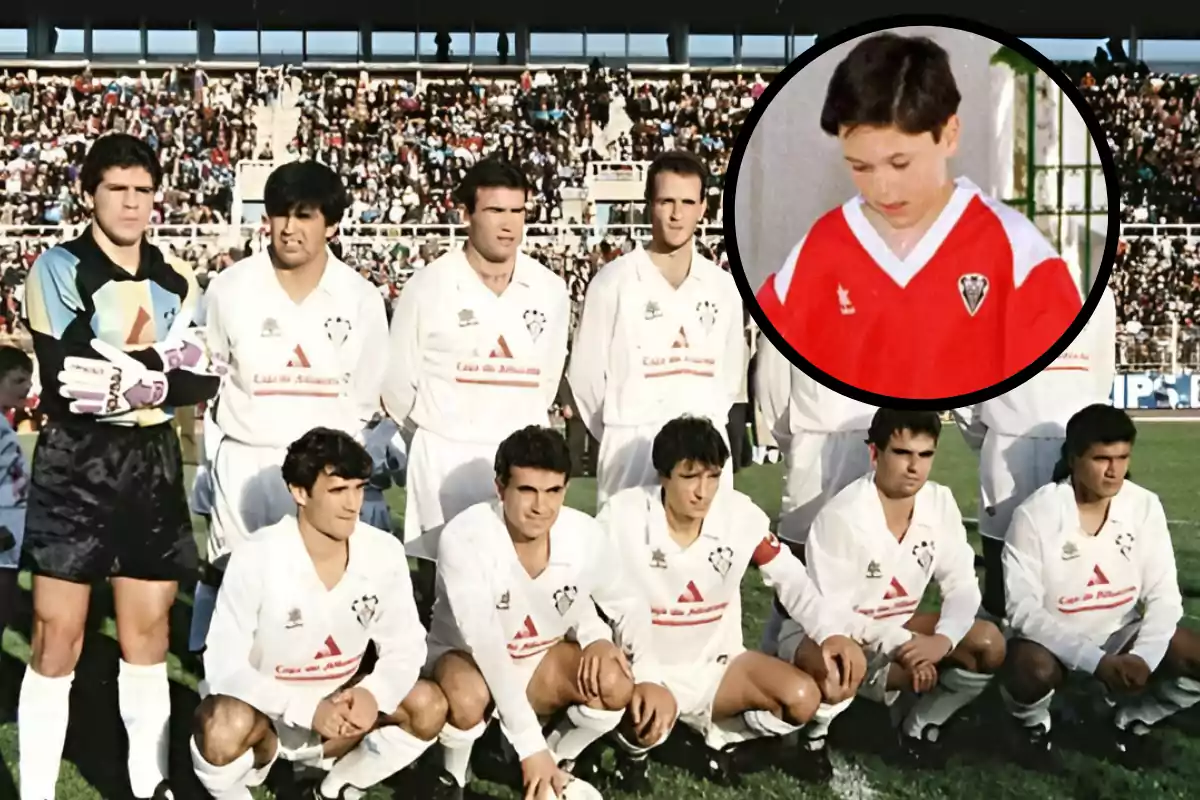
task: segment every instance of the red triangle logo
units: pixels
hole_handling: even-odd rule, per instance
[[[293,357],[287,362],[287,367],[294,368],[310,368],[310,363],[302,347],[298,344],[293,352]]]
[[[326,639],[323,647],[317,653],[314,658],[318,659],[336,657],[342,654],[340,648],[330,634]]]
[[[510,359],[514,357],[503,335],[501,335],[498,339],[496,346],[491,352],[489,357],[494,358],[505,358]]]
[[[683,603],[697,603],[704,602],[704,599],[693,581],[689,581],[685,591],[678,597],[678,602]]]
[[[531,617],[527,615],[524,622],[523,628],[513,636],[514,640],[521,639],[534,638],[538,636],[538,632],[534,623]]]
[[[903,597],[907,597],[908,593],[905,589],[899,582],[897,578],[893,577],[890,586],[883,599],[888,600],[897,599]]]
[[[146,332],[147,325],[152,322],[152,318],[143,306],[139,306],[138,311],[126,340],[126,344],[132,345],[143,344],[143,337]]]
[[[1093,571],[1092,577],[1087,584],[1088,587],[1099,585],[1105,585],[1110,583],[1106,576],[1097,564],[1095,565]]]
[[[678,335],[672,346],[673,349],[684,348],[688,348],[689,346],[688,339],[685,330],[681,327]]]

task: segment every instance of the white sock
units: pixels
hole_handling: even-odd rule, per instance
[[[592,708],[582,705],[571,705],[567,710],[564,719],[546,738],[549,749],[555,756],[557,761],[573,761],[579,757],[588,746],[616,728],[624,714],[624,709],[616,711]]]
[[[1116,725],[1124,731],[1134,725],[1137,733],[1146,732],[1150,727],[1180,711],[1188,709],[1200,702],[1200,681],[1184,677],[1157,681],[1139,697],[1120,705],[1115,718]],[[1146,730],[1136,730],[1144,726]]]
[[[222,766],[213,765],[206,760],[199,750],[194,736],[189,741],[193,769],[198,779],[211,796],[217,800],[250,800],[251,794],[248,788],[261,785],[266,779],[275,758],[262,767],[255,768],[253,750],[248,750],[229,764]]]
[[[793,725],[768,711],[757,709],[742,712],[742,720],[748,728],[762,738],[783,737],[799,730],[802,726]]]
[[[761,652],[775,656],[779,648],[779,639],[785,618],[779,611],[774,602],[772,602],[770,614],[764,628],[759,648]]]
[[[486,722],[482,722],[466,731],[454,727],[447,723],[437,737],[443,752],[443,769],[452,776],[460,787],[467,787],[470,757],[474,742],[482,736],[486,729]]]
[[[198,582],[194,591],[188,648],[193,653],[203,650],[214,610],[218,589],[203,582]]]
[[[811,750],[818,750],[823,749],[832,721],[851,706],[854,697],[848,699],[836,704],[821,703],[813,717],[803,729],[802,735],[806,749]]]
[[[342,797],[339,793],[346,789],[346,800],[357,800],[369,789],[417,760],[433,743],[413,736],[398,726],[392,725],[370,731],[355,748],[337,761],[320,786],[322,796],[333,798]]]
[[[131,788],[135,797],[148,798],[152,796],[158,784],[166,778],[168,766],[168,730],[171,707],[166,662],[150,665],[133,665],[121,659],[118,677],[118,694],[120,713],[128,735],[128,767]]]
[[[1051,728],[1051,721],[1050,708],[1055,693],[1052,689],[1042,698],[1030,704],[1020,703],[1011,696],[1006,687],[1002,686],[1000,691],[1002,699],[1009,712],[1023,728],[1041,728],[1048,733]]]
[[[670,735],[671,730],[669,727],[660,738],[659,740],[648,746],[642,746],[630,741],[620,732],[613,733],[613,740],[621,750],[636,759],[644,758],[653,749],[664,743]]]
[[[20,690],[18,712],[19,760],[21,800],[43,800],[54,797],[68,724],[70,692],[75,672],[59,678],[45,677],[35,672],[32,667],[26,667]]]
[[[938,685],[919,698],[902,724],[902,730],[905,735],[930,741],[936,741],[940,727],[952,716],[980,695],[992,681],[992,675],[975,672],[957,667],[940,670]]]

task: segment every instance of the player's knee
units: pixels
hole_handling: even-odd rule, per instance
[[[431,740],[439,734],[447,722],[449,707],[448,699],[440,687],[431,681],[419,680],[414,686],[402,704],[406,724],[401,725],[410,733],[421,740]]]
[[[35,612],[32,639],[30,665],[38,674],[47,677],[64,677],[74,670],[81,654],[84,637],[84,624],[82,619],[76,620],[74,616],[46,616]]]
[[[483,721],[491,702],[491,696],[486,683],[478,672],[466,669],[446,670],[444,674],[439,676],[438,683],[447,702],[447,716],[449,724],[460,730],[469,730]]]
[[[260,715],[250,706],[242,701],[227,696],[211,695],[204,700],[197,709],[194,726],[194,732],[198,749],[206,761],[215,766],[224,766],[233,762],[253,746],[256,731],[260,723]]]
[[[1035,698],[1040,697],[1057,688],[1063,677],[1061,668],[1056,659],[1046,648],[1032,642],[1022,640],[1013,645],[1009,651],[1005,669],[1008,674],[1006,683],[1013,694],[1018,694]]]
[[[999,670],[1005,661],[1006,651],[1006,644],[1004,636],[994,623],[987,621],[980,620],[975,622],[968,634],[966,643],[974,664],[974,671],[985,673],[993,673]]]
[[[632,697],[633,683],[621,668],[612,661],[607,661],[601,669],[598,678],[600,699],[604,707],[609,710],[620,710],[625,708],[629,703]]]
[[[786,722],[793,725],[804,725],[814,716],[822,700],[822,693],[815,680],[806,673],[797,671],[796,674],[781,693],[780,701]]]

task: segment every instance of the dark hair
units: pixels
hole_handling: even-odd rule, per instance
[[[1067,423],[1061,458],[1056,462],[1051,481],[1056,483],[1066,479],[1070,474],[1070,459],[1082,457],[1093,445],[1100,444],[1128,443],[1132,446],[1136,442],[1137,431],[1133,421],[1126,411],[1104,404],[1092,404],[1075,413]]]
[[[820,119],[821,130],[830,135],[838,135],[842,127],[873,126],[894,126],[904,133],[912,135],[930,132],[937,142],[945,124],[957,111],[961,100],[947,52],[927,37],[905,37],[892,33],[883,33],[860,41],[836,68],[830,80]]]
[[[887,447],[893,434],[906,431],[916,434],[928,434],[937,442],[940,436],[942,425],[939,415],[934,411],[923,411],[880,408],[875,413],[868,430],[868,441],[882,451]]]
[[[300,487],[311,492],[319,475],[325,473],[348,480],[368,480],[373,470],[373,461],[366,449],[347,433],[323,427],[317,427],[310,430],[290,445],[282,466],[282,476],[287,485]]]
[[[121,133],[110,133],[96,139],[84,157],[80,173],[80,182],[83,193],[94,196],[108,170],[118,168],[144,168],[151,177],[153,186],[156,190],[160,187],[162,179],[162,167],[153,149],[144,141],[132,135]]]
[[[295,161],[280,166],[270,173],[264,186],[263,197],[266,212],[269,217],[285,217],[302,207],[319,209],[327,225],[335,225],[341,221],[349,204],[347,193],[342,179],[329,167],[316,161]]]
[[[18,347],[5,345],[0,347],[0,379],[15,371],[33,372],[33,362],[29,355]]]
[[[662,153],[653,160],[647,171],[644,195],[647,203],[653,203],[657,177],[660,173],[665,172],[683,176],[696,176],[700,182],[701,196],[699,200],[703,199],[704,185],[709,172],[699,157],[688,151],[676,150]]]
[[[477,191],[482,188],[505,188],[518,189],[528,195],[532,188],[527,176],[516,164],[496,158],[489,158],[476,163],[466,174],[456,189],[454,195],[456,201],[465,207],[468,213],[474,213],[476,207]]]
[[[530,468],[560,474],[569,481],[571,470],[571,460],[569,448],[563,435],[551,428],[534,425],[530,425],[509,435],[499,446],[494,463],[496,480],[503,486],[507,485],[514,468]]]
[[[720,433],[708,418],[685,415],[668,421],[654,438],[652,449],[652,463],[657,473],[662,477],[668,477],[680,463],[691,462],[720,469],[724,467],[730,455],[729,449]]]

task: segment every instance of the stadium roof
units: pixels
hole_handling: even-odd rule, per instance
[[[663,30],[671,21],[686,20],[694,32],[763,32],[828,33],[864,19],[887,16],[898,9],[894,2],[863,0],[853,3],[815,3],[810,0],[743,0],[721,3],[692,0],[595,0],[583,3],[504,3],[464,0],[448,3],[437,0],[413,0],[409,2],[377,3],[364,15],[376,29],[403,26],[432,30],[442,25],[460,29],[474,21],[476,29],[507,29],[521,22],[535,28],[609,30],[648,28]],[[1135,28],[1139,38],[1200,38],[1200,3],[1109,3],[1070,1],[1021,0],[970,7],[961,0],[923,0],[903,4],[907,13],[964,13],[1024,37],[1071,38],[1123,37]],[[217,25],[295,28],[346,28],[356,26],[346,7],[328,3],[299,4],[292,0],[208,0],[202,3],[163,3],[159,0],[121,0],[118,15],[127,19],[143,18],[148,25],[185,26],[201,16]],[[77,22],[90,17],[100,26],[94,0],[8,0],[0,4],[0,25],[26,24],[33,15],[45,14],[50,21]]]

